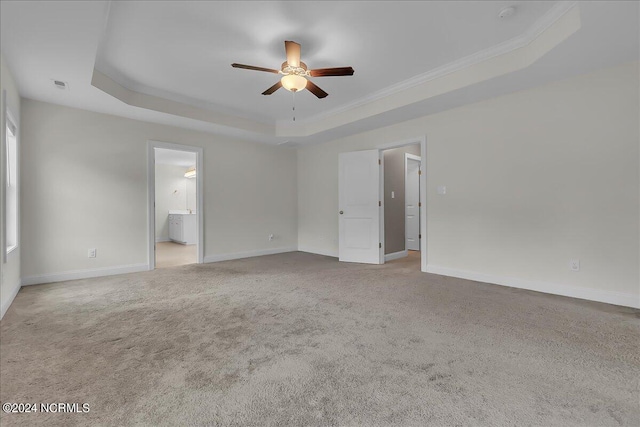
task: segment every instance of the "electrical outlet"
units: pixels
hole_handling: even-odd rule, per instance
[[[274,234],[269,234],[268,239],[269,241],[273,241],[274,239]]]
[[[96,258],[97,252],[96,248],[92,248],[88,250],[88,257],[91,258]]]
[[[574,259],[570,260],[570,269],[573,271],[579,271],[580,269],[580,260],[578,259]]]

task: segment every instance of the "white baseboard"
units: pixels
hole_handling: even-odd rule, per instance
[[[297,251],[308,253],[326,256],[336,258],[338,258],[338,254],[333,252],[322,250],[318,250],[310,247],[304,246],[299,246]]]
[[[391,261],[397,259],[403,258],[408,256],[408,250],[402,250],[404,251],[400,251],[388,254],[385,254],[385,261]]]
[[[204,259],[204,263],[209,263],[254,257],[260,256],[277,254],[297,251],[297,247],[293,246],[291,247],[286,247],[248,251],[225,254],[205,256]]]
[[[563,285],[555,283],[527,280],[510,277],[497,276],[476,272],[453,269],[452,268],[428,265],[426,271],[430,273],[498,285],[535,291],[545,293],[587,300],[600,302],[627,307],[640,308],[640,296],[638,295],[618,292],[614,291],[607,291],[581,287],[570,285]]]
[[[155,242],[157,243],[164,242],[168,242],[172,241],[168,238],[156,238]]]
[[[22,283],[19,281],[14,288],[9,293],[9,294],[0,307],[0,319],[2,319],[20,290]]]
[[[22,280],[22,285],[24,286],[65,281],[115,275],[122,274],[145,271],[149,270],[149,264],[135,264],[133,265],[128,265],[93,269],[79,270],[43,275],[24,277]]]

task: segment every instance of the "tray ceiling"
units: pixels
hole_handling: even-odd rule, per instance
[[[481,2],[328,2],[192,2],[188,1],[54,2],[1,2],[1,50],[11,67],[23,96],[85,109],[271,143],[287,141],[312,142],[334,138],[490,97],[600,68],[638,59],[638,4],[634,2]],[[313,68],[353,65],[355,76],[315,78],[314,82],[331,94],[321,101],[305,91],[296,94],[296,124],[291,122],[292,93],[282,90],[268,97],[260,93],[277,81],[277,75],[230,68],[232,61],[274,68],[284,61],[284,39],[295,40],[302,44],[302,59]],[[516,14],[505,21],[497,13],[507,5],[516,5]],[[68,91],[60,91],[50,83],[54,78],[70,83]]]

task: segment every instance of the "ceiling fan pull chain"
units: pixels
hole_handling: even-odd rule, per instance
[[[296,118],[295,117],[295,96],[296,92],[294,91],[292,92],[293,96],[293,109],[292,107],[293,113],[293,120],[295,123]]]

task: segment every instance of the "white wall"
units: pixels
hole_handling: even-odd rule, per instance
[[[190,209],[196,212],[196,192],[195,179],[190,179],[183,177],[187,168],[181,166],[162,164],[156,164],[155,169],[155,189],[156,219],[155,223],[156,227],[156,241],[169,241],[169,233],[168,214],[169,210],[185,210]]]
[[[197,172],[204,177],[204,247],[205,261],[240,254],[295,249],[297,244],[297,223],[296,152],[290,149],[240,141],[213,135],[23,99],[22,108],[23,139],[22,165],[28,165],[23,177],[23,253],[30,255],[22,260],[23,283],[35,283],[100,273],[136,270],[147,266],[147,140],[155,140],[204,147],[204,170]],[[97,259],[87,258],[88,248],[97,248]],[[277,237],[271,243],[267,240],[271,232]]]
[[[197,179],[186,179],[186,205],[185,209],[188,209],[194,212],[198,211],[197,210],[197,200],[196,185]]]
[[[298,149],[298,176],[299,248],[306,251],[338,256],[338,153],[377,147],[385,143],[427,134],[427,252],[430,271],[463,277],[632,306],[640,306],[639,247],[639,73],[637,62],[554,83],[326,143]],[[569,271],[569,260],[580,258],[580,272]],[[436,196],[436,185],[447,185],[447,196]]]
[[[0,260],[0,318],[2,318],[20,288],[20,272],[21,258],[20,254],[22,250],[20,231],[18,231],[18,248],[10,253],[7,258],[7,263],[3,265]],[[20,116],[21,100],[13,77],[2,54],[0,52],[0,92],[6,89],[6,95],[7,107],[10,112],[17,123],[14,124],[20,128]],[[6,161],[5,157],[6,151],[5,141],[6,133],[4,125],[0,131],[0,185],[4,186],[6,177],[5,167]],[[0,200],[0,225],[4,220],[5,209]],[[18,128],[18,159],[20,158],[21,150],[21,134]],[[18,209],[18,228],[20,228],[20,214],[21,208],[19,204]],[[21,189],[19,181],[19,192]],[[3,246],[1,250],[6,250]]]

